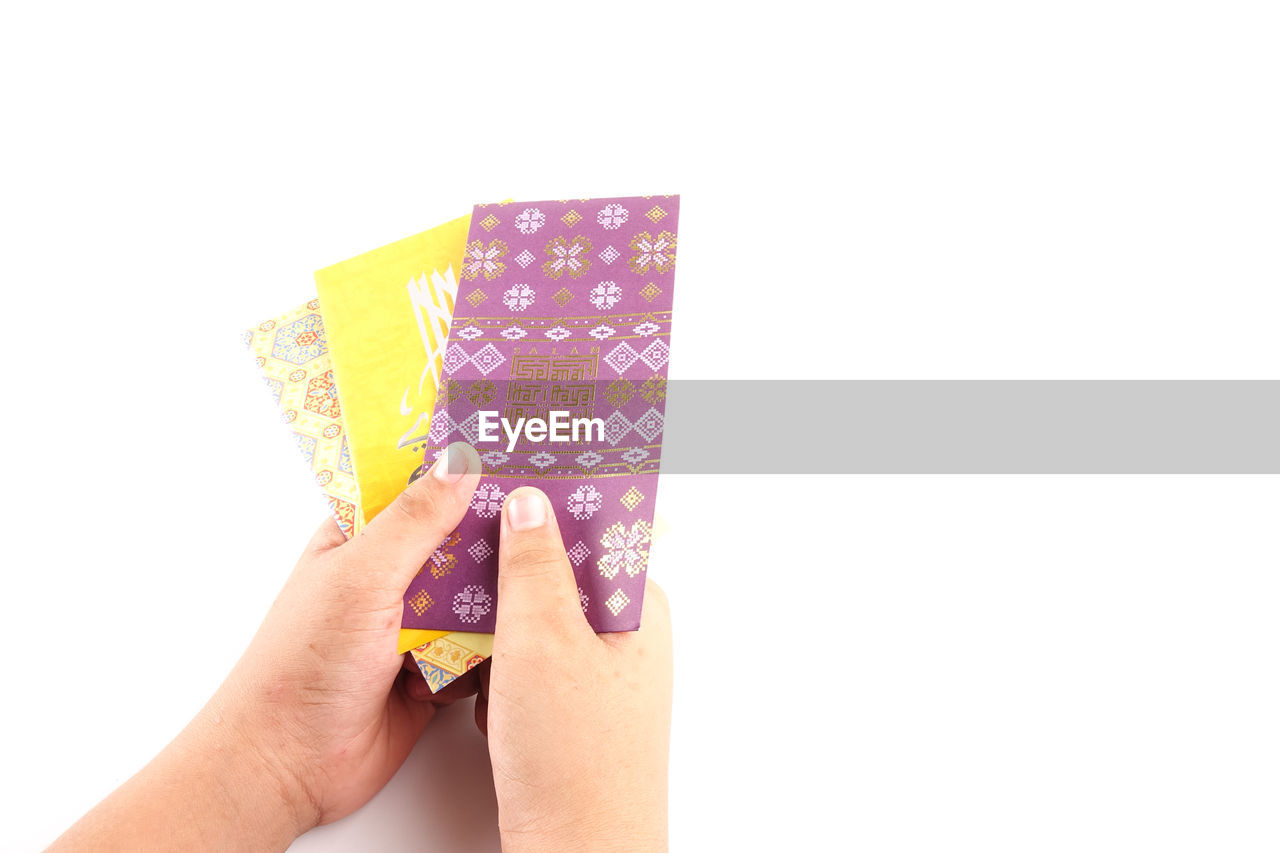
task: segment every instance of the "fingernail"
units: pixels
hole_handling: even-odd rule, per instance
[[[431,471],[434,478],[445,484],[452,484],[457,482],[468,472],[471,465],[471,455],[466,452],[466,445],[462,442],[455,442],[444,449],[434,464]]]
[[[547,513],[545,500],[539,493],[525,493],[515,497],[509,502],[507,511],[509,524],[513,531],[520,531],[529,530],[540,526],[547,521]]]

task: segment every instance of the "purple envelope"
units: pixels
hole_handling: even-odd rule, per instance
[[[677,239],[678,195],[477,205],[473,212],[424,467],[452,441],[465,440],[477,447],[484,465],[480,486],[462,523],[427,562],[405,595],[404,628],[493,632],[495,622],[499,515],[504,497],[520,485],[536,485],[551,500],[574,571],[587,621],[599,632],[635,630],[639,626],[662,445]]]

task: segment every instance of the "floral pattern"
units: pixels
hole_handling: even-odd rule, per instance
[[[503,489],[494,483],[481,483],[473,495],[470,506],[478,518],[495,518],[501,508],[506,494]]]
[[[482,276],[487,280],[491,280],[501,275],[505,270],[505,264],[498,259],[506,255],[509,249],[504,241],[495,239],[487,244],[478,240],[470,242],[466,247],[462,267],[462,278],[466,280],[474,280]]]
[[[511,311],[523,311],[534,303],[535,293],[532,287],[524,283],[517,283],[504,292],[503,299],[504,303]]]
[[[652,529],[648,522],[642,519],[633,523],[629,529],[621,522],[616,522],[607,529],[601,539],[601,543],[608,551],[597,561],[597,567],[601,575],[608,579],[614,579],[622,570],[630,577],[635,577],[647,569],[648,549],[652,536]]]
[[[430,567],[432,577],[438,579],[451,573],[457,562],[457,557],[450,552],[461,540],[461,534],[454,531],[442,541],[429,558],[424,568]]]
[[[335,419],[341,418],[341,407],[332,369],[311,379],[308,385],[305,397],[303,401],[303,408],[314,413]]]
[[[478,622],[480,618],[488,614],[492,608],[493,598],[481,585],[469,585],[454,596],[452,609],[461,621],[469,623]]]
[[[629,217],[628,211],[620,204],[614,203],[609,203],[597,213],[597,222],[607,230],[616,230],[626,223]]]
[[[495,399],[496,393],[496,389],[492,381],[486,379],[482,379],[471,383],[466,395],[467,399],[474,405],[478,407],[490,403]]]
[[[523,234],[529,235],[534,233],[540,229],[545,222],[545,216],[538,208],[526,208],[516,217],[515,222],[516,228]]]
[[[565,237],[559,236],[547,244],[546,251],[550,258],[543,265],[543,271],[549,278],[558,279],[566,272],[573,278],[579,278],[589,270],[591,263],[587,256],[592,244],[584,235],[578,235],[568,242]]]
[[[589,519],[599,510],[603,502],[603,496],[594,486],[588,485],[579,486],[568,498],[568,509],[575,518],[581,520]]]
[[[620,301],[622,294],[622,289],[618,284],[612,281],[602,281],[591,290],[588,298],[595,307],[601,310],[606,310],[612,307]]]
[[[627,261],[632,271],[638,274],[651,272],[664,273],[673,270],[676,259],[676,236],[666,231],[660,232],[655,238],[646,231],[635,236],[628,245],[638,253]]]

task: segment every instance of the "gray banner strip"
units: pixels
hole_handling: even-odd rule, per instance
[[[1280,474],[1280,381],[830,381],[796,380],[792,381],[673,381],[668,384],[661,473],[947,474]]]

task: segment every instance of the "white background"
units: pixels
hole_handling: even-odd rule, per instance
[[[921,3],[746,6],[416,4],[412,7],[226,4],[9,4],[0,15],[0,232],[4,574],[3,849],[40,847],[158,751],[210,694],[237,657],[324,510],[239,343],[238,330],[310,297],[313,270],[465,213],[474,201],[682,192],[674,378],[1275,378],[1280,209],[1277,24],[1267,3]],[[658,505],[674,532],[656,547],[652,571],[674,599],[678,653],[672,772],[674,849],[1041,850],[1275,850],[1280,843],[1280,694],[1276,676],[1280,486],[1275,478],[770,478],[667,478]],[[478,850],[496,847],[485,751],[464,707],[445,714],[389,788],[363,813],[300,841],[297,850]],[[840,424],[808,425],[745,400],[740,415],[776,419],[778,441],[758,452],[795,455],[840,437]]]

